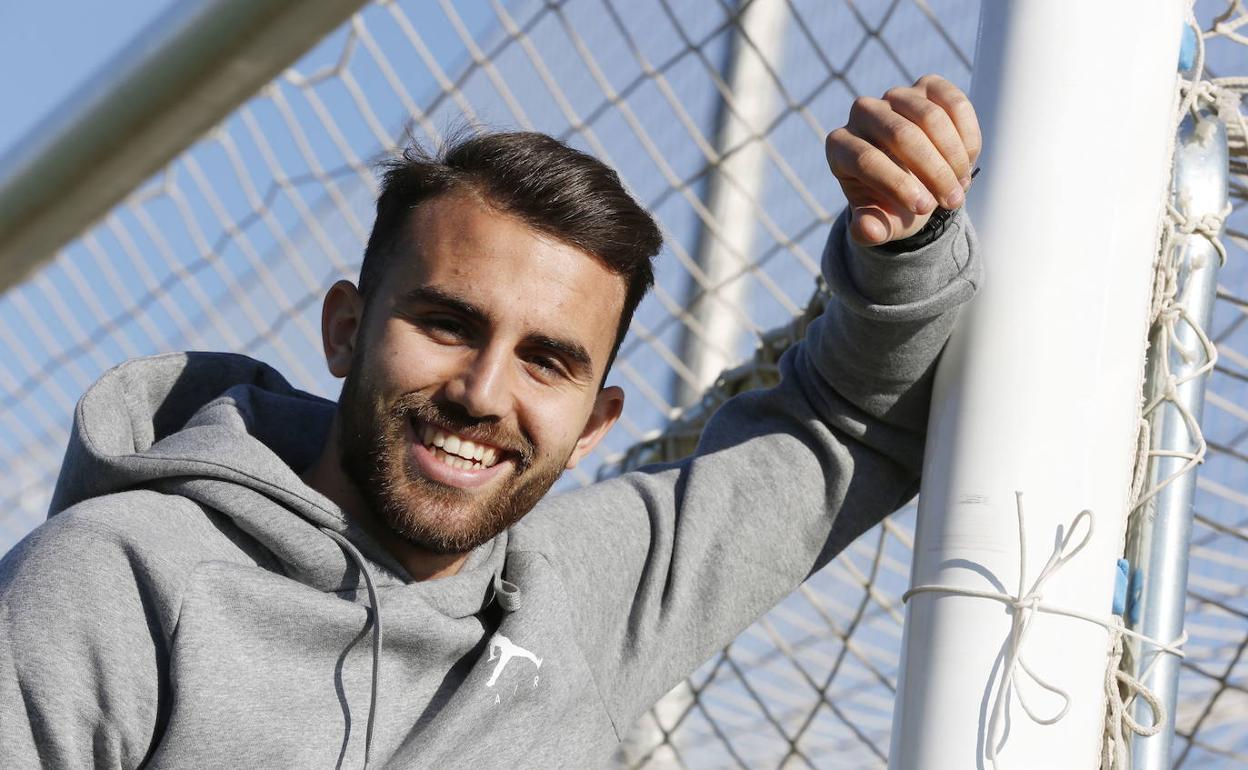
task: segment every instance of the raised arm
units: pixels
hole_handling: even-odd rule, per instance
[[[545,501],[515,530],[512,550],[532,552],[559,574],[566,593],[566,611],[597,674],[608,712],[620,731],[656,699],[864,531],[911,498],[917,490],[933,369],[960,306],[973,295],[979,274],[974,237],[962,212],[928,222],[939,201],[958,208],[979,147],[974,115],[961,92],[943,80],[930,77],[878,100],[858,100],[847,124],[827,137],[829,163],[845,190],[850,209],[834,225],[823,256],[823,271],[836,296],[802,341],[781,358],[782,381],[777,387],[732,398],[710,419],[694,456],[675,464],[653,467]],[[524,574],[508,576],[523,587]]]

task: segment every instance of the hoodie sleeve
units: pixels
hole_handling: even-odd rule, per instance
[[[167,659],[159,617],[161,600],[146,591],[144,573],[152,569],[105,525],[78,517],[71,508],[31,534],[0,561],[0,767],[110,768],[137,767],[143,762],[157,731],[159,692]]]
[[[622,734],[642,711],[866,530],[917,493],[934,365],[953,327],[958,308],[974,294],[980,273],[974,233],[960,211],[938,239],[906,254],[857,246],[848,238],[846,215],[836,221],[823,255],[823,271],[836,297],[780,363],[782,382],[775,388],[743,394],[725,403],[708,422],[694,456],[678,463],[652,467],[544,501],[516,530],[515,550],[536,550],[560,577],[567,600],[566,610],[617,731]]]

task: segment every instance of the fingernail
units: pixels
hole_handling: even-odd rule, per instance
[[[955,209],[961,206],[965,199],[963,191],[959,189],[956,189],[946,195],[944,207],[947,209]]]
[[[970,175],[962,177],[958,180],[962,187],[964,191],[968,190],[972,182],[972,179]]]
[[[917,197],[912,207],[914,213],[922,214],[933,210],[937,207],[937,203],[934,197],[927,190],[923,190]]]

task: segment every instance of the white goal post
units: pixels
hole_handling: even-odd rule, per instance
[[[1107,628],[1054,611],[1069,611],[1111,622],[1115,580],[1130,504],[1153,274],[1169,179],[1183,10],[1180,0],[1156,0],[1128,15],[1112,4],[1062,0],[1040,3],[1021,0],[984,4],[972,90],[984,135],[983,171],[970,208],[986,258],[986,285],[962,318],[937,371],[919,512],[911,588],[943,586],[909,596],[890,768],[1019,767],[1045,766],[1092,770],[1100,766],[1109,650]],[[1120,72],[1112,87],[1093,87],[1087,72]],[[1018,604],[958,593],[958,588],[1016,598]],[[1043,573],[1055,551],[1068,560]]]

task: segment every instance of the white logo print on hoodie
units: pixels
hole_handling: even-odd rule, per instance
[[[507,663],[517,657],[530,660],[540,669],[543,660],[533,653],[515,644],[505,636],[496,632],[491,638],[489,645],[490,651],[487,661],[493,661],[497,658],[498,662],[491,676],[485,685],[493,688]]]

